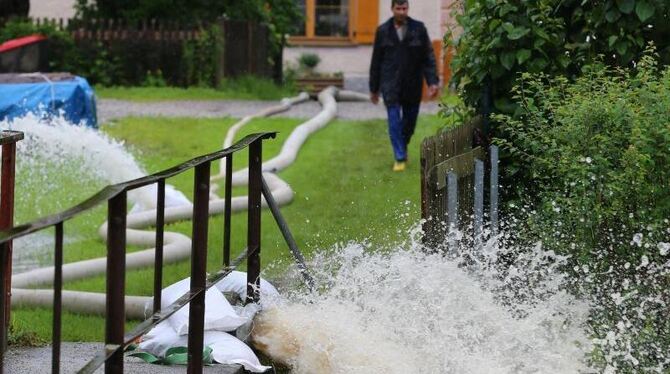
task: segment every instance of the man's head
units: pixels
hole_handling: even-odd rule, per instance
[[[392,0],[391,6],[395,23],[402,24],[406,22],[408,16],[409,6],[408,0]]]

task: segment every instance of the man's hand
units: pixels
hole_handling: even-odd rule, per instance
[[[436,97],[438,95],[439,89],[438,85],[429,85],[427,89],[427,94],[430,99],[432,99]]]
[[[379,93],[370,92],[370,99],[372,103],[376,105],[377,104],[379,103]]]

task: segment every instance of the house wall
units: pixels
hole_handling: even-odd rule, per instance
[[[30,2],[30,9],[29,16],[35,18],[61,18],[68,19],[73,17],[75,13],[74,7],[75,3],[75,0],[34,0]]]
[[[320,72],[329,73],[342,72],[345,77],[345,85],[349,88],[363,91],[367,89],[365,83],[369,74],[369,68],[372,52],[372,45],[334,46],[317,47],[313,46],[289,46],[284,51],[284,60],[285,66],[297,65],[297,60],[303,53],[317,53],[321,58],[321,62],[316,70]],[[409,13],[411,17],[421,21],[426,25],[431,40],[440,40],[443,35],[443,1],[451,3],[455,0],[410,0],[410,8]],[[385,22],[392,16],[391,7],[391,0],[379,0],[379,24]]]

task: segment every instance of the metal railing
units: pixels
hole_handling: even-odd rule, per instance
[[[24,137],[23,133],[14,131],[0,131],[0,145],[2,148],[2,153],[0,175],[0,230],[5,230],[9,229],[13,226],[15,171],[16,143]],[[2,273],[2,278],[0,281],[0,372],[2,369],[2,360],[7,344],[8,332],[6,327],[9,326],[10,316],[10,307],[9,298],[11,293],[12,255],[12,241],[7,242],[0,242],[0,270]]]
[[[0,254],[5,258],[13,240],[55,226],[55,257],[52,353],[52,373],[60,372],[61,306],[63,253],[63,238],[64,222],[105,202],[108,206],[105,348],[86,364],[78,373],[92,373],[104,363],[106,373],[123,373],[123,349],[139,337],[189,303],[188,362],[188,373],[201,373],[203,368],[202,355],[203,350],[205,294],[206,290],[230,273],[243,261],[247,260],[247,302],[258,302],[260,294],[261,213],[262,194],[265,198],[309,286],[312,282],[292,236],[262,176],[262,140],[274,138],[277,133],[261,133],[248,136],[229,148],[193,159],[167,170],[145,177],[107,187],[80,204],[60,213],[33,222],[0,232]],[[157,184],[156,234],[153,315],[129,332],[124,332],[125,312],[124,306],[125,286],[126,224],[127,192],[152,184]],[[195,169],[192,226],[191,272],[190,291],[164,310],[159,309],[161,304],[165,199],[165,180],[191,169]],[[210,180],[211,162],[226,157],[226,164],[223,258],[223,268],[209,277],[206,276]],[[249,169],[247,248],[231,263],[230,259],[232,166],[233,154],[249,147]],[[0,325],[4,355],[7,339],[7,323]],[[9,304],[8,288],[0,298],[4,306]],[[3,279],[11,277],[3,266]],[[5,186],[3,169],[3,195]]]

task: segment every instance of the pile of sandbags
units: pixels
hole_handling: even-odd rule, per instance
[[[254,353],[244,342],[233,335],[240,330],[247,332],[255,315],[261,308],[279,300],[279,294],[275,287],[265,280],[261,280],[260,292],[261,296],[261,305],[249,304],[243,307],[235,307],[230,304],[223,293],[235,293],[242,300],[246,300],[247,282],[247,273],[234,271],[207,291],[205,295],[204,346],[210,348],[212,361],[222,364],[240,364],[247,370],[254,373],[263,373],[271,368],[262,365]],[[166,358],[167,354],[171,349],[188,346],[189,305],[186,305],[167,319],[156,326],[143,337],[139,346],[141,351],[149,353],[158,358]],[[176,301],[190,290],[190,278],[186,278],[162,290],[161,308],[165,308]]]

